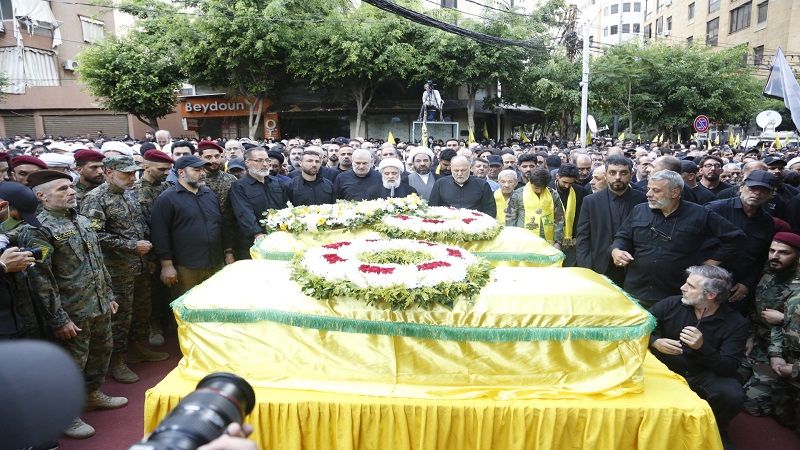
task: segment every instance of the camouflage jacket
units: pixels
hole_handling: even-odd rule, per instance
[[[505,212],[506,222],[506,226],[513,226],[531,229],[544,240],[545,236],[544,230],[539,228],[538,225],[534,226],[525,223],[524,187],[515,190],[509,198]],[[542,217],[546,224],[552,223],[554,227],[554,236],[553,242],[562,243],[564,235],[565,211],[564,207],[556,190],[547,186],[553,200],[553,217]]]
[[[73,210],[60,212],[45,210],[37,216],[42,225],[41,229],[24,225],[19,232],[19,242],[26,247],[41,247],[43,255],[41,262],[37,262],[28,272],[33,279],[34,296],[40,303],[43,319],[51,328],[57,328],[67,324],[71,320],[77,322],[108,313],[113,296],[110,276],[104,264],[98,236],[91,227],[90,221]]]
[[[87,194],[80,206],[80,212],[91,221],[91,226],[97,233],[103,253],[106,267],[113,276],[124,274],[137,275],[143,273],[144,267],[144,258],[135,254],[136,242],[148,238],[149,230],[142,215],[136,195],[132,189],[124,190],[108,183],[104,183]]]
[[[755,313],[750,317],[751,325],[751,333],[753,337],[755,347],[758,347],[765,352],[770,344],[772,326],[762,318],[761,313],[764,309],[772,309],[784,312],[785,303],[794,293],[800,291],[800,279],[795,277],[785,278],[781,278],[772,273],[767,272],[763,275],[755,289]]]
[[[777,356],[782,357],[789,363],[793,365],[791,379],[800,381],[800,293],[799,291],[786,300],[783,326],[776,326],[771,329],[771,340],[769,350],[770,356]]]
[[[140,177],[135,183],[133,189],[136,195],[143,216],[149,227],[150,224],[151,210],[156,198],[171,185],[165,182],[157,184],[152,183]]]
[[[98,186],[88,185],[81,183],[79,178],[73,183],[73,188],[76,192],[76,198],[80,206],[84,197]]]
[[[237,180],[235,176],[226,172],[220,170],[215,172],[207,171],[206,182],[207,187],[216,195],[219,202],[223,221],[223,227],[231,232],[226,235],[232,237],[236,230],[236,224],[229,195],[232,184]],[[226,242],[223,242],[224,249],[233,248],[234,239],[230,239]]]

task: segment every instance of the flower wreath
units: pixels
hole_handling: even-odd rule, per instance
[[[441,207],[429,207],[426,212],[419,212],[412,215],[405,214],[385,215],[373,228],[377,231],[394,238],[405,238],[420,239],[441,242],[464,242],[488,240],[495,239],[502,229],[502,225],[493,217],[478,211],[439,206]]]
[[[362,299],[369,304],[387,304],[394,309],[404,309],[416,305],[428,308],[437,302],[449,306],[459,297],[470,298],[479,293],[489,280],[493,268],[489,263],[460,248],[424,241],[396,239],[380,240],[343,241],[309,249],[294,259],[291,279],[297,282],[305,294],[321,300],[342,296]]]

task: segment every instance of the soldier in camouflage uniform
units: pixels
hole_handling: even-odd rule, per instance
[[[793,427],[796,431],[800,431],[800,292],[795,292],[787,301],[785,307],[785,318],[782,325],[773,327],[771,334],[771,344],[769,348],[770,364],[777,376],[772,386],[772,399],[774,406],[774,414],[777,421],[786,426]]]
[[[139,168],[130,156],[105,157],[103,164],[106,182],[87,194],[80,206],[82,214],[90,219],[93,229],[97,232],[103,253],[105,264],[112,277],[112,287],[120,308],[112,323],[114,344],[109,371],[112,377],[122,383],[132,383],[138,381],[138,376],[125,364],[124,353],[130,350],[128,357],[129,362],[150,361],[160,361],[167,358],[169,354],[151,351],[148,346],[150,307],[150,274],[145,269],[145,255],[153,248],[148,238],[149,230],[140,209],[138,200],[132,188],[135,181],[135,173]]]
[[[86,409],[108,409],[124,406],[128,400],[122,397],[110,397],[99,391],[106,375],[113,344],[111,329],[111,316],[118,309],[111,287],[111,278],[104,264],[98,237],[88,219],[75,212],[77,204],[70,176],[57,171],[43,170],[30,175],[28,183],[45,209],[36,217],[42,226],[38,228],[26,226],[19,233],[20,241],[25,247],[42,247],[43,259],[28,270],[35,279],[35,286],[45,322],[82,370],[86,381],[87,399]],[[68,437],[87,438],[94,434],[94,429],[77,417],[65,432]]]
[[[89,192],[104,182],[104,177],[102,163],[105,156],[101,153],[94,150],[86,149],[75,151],[74,156],[77,171],[79,178],[75,181],[74,186],[78,203],[80,204],[83,198]]]
[[[755,311],[751,319],[751,334],[748,340],[747,358],[743,360],[739,371],[743,379],[745,392],[744,409],[750,414],[756,416],[768,416],[774,414],[773,389],[777,376],[770,366],[770,357],[769,350],[772,328],[783,323],[783,316],[786,300],[800,291],[800,280],[797,276],[798,259],[800,258],[800,247],[793,247],[792,242],[800,243],[800,236],[793,233],[780,232],[775,235],[769,250],[767,269],[755,289]]]
[[[143,156],[143,172],[140,178],[134,183],[134,191],[137,197],[142,214],[148,225],[148,237],[151,210],[156,198],[170,185],[165,182],[174,161],[166,153],[156,150],[147,150]],[[148,255],[148,272],[150,272],[151,300],[150,332],[149,341],[150,345],[158,346],[164,344],[163,330],[165,323],[170,320],[169,307],[170,296],[167,289],[160,280],[160,265],[151,251]]]
[[[232,185],[236,180],[236,177],[222,170],[224,149],[213,141],[200,141],[197,146],[198,156],[202,159],[209,162],[207,166],[206,185],[209,189],[215,193],[220,203],[223,221],[223,227],[230,231],[229,236],[235,239],[236,228],[236,224],[229,196],[229,192]],[[229,264],[233,262],[233,247],[235,240],[223,243],[225,251],[225,263]]]

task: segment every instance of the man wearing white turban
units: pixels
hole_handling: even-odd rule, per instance
[[[378,170],[381,174],[382,184],[371,187],[367,193],[367,199],[372,200],[386,198],[401,198],[418,192],[407,183],[402,180],[402,176],[404,168],[402,161],[396,158],[385,158],[379,163]]]
[[[433,161],[433,152],[429,149],[425,147],[416,147],[410,151],[409,157],[414,171],[408,174],[408,184],[415,189],[421,198],[428,200],[430,196],[431,190],[436,179],[435,173],[431,170]]]

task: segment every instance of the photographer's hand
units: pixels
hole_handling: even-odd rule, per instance
[[[0,262],[2,262],[6,268],[6,272],[10,273],[13,272],[20,272],[26,270],[35,260],[30,251],[21,252],[18,247],[9,247],[3,251],[2,255],[0,255]]]
[[[245,438],[252,432],[252,428],[246,425],[243,427],[234,422],[229,425],[225,434],[203,446],[199,447],[198,450],[259,450],[258,444]]]

